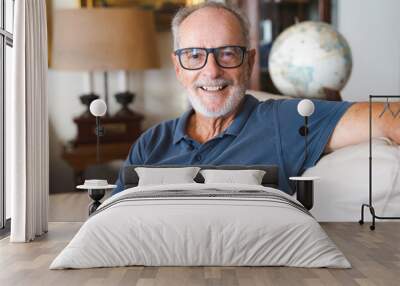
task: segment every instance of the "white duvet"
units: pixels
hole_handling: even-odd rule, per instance
[[[136,187],[124,191],[106,200],[100,207],[98,212],[87,220],[72,240],[51,264],[50,269],[104,267],[136,265],[155,266],[208,266],[281,266],[349,268],[350,264],[313,217],[303,210],[290,204],[294,199],[278,190],[266,187],[250,185],[214,184],[177,184],[175,185]],[[120,200],[124,197],[156,191],[164,192],[169,190],[195,191],[201,193],[212,191],[245,193],[247,195],[220,197],[205,196],[199,197],[182,196]],[[289,201],[285,203],[282,199],[265,199],[261,197],[251,197],[252,190],[266,192],[273,196],[277,195]]]

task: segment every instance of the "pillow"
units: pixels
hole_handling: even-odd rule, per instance
[[[261,184],[269,187],[278,188],[278,166],[274,165],[127,165],[129,166],[124,166],[122,175],[124,183],[124,189],[138,187],[139,177],[135,169],[139,167],[150,168],[171,168],[194,167],[198,167],[202,170],[210,169],[227,170],[262,170],[266,171]],[[193,180],[197,183],[204,183],[204,178],[199,172]]]
[[[139,179],[138,186],[155,185],[172,184],[195,183],[194,179],[201,168],[197,167],[192,167],[170,168],[154,168],[138,167],[134,169],[138,175]]]
[[[242,184],[257,185],[261,185],[264,176],[266,172],[262,170],[224,170],[210,169],[200,170],[200,174],[204,177],[205,183],[231,183]]]

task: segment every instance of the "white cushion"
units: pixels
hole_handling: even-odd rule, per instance
[[[257,185],[261,185],[263,177],[266,172],[262,170],[224,170],[207,169],[199,171],[204,178],[205,183],[233,183],[240,184]]]
[[[194,179],[201,168],[197,167],[192,167],[170,168],[154,168],[138,167],[134,169],[137,173],[139,178],[138,186],[155,185],[174,184],[195,183]]]
[[[350,221],[355,222],[359,220],[361,215],[361,204],[369,202],[369,142],[364,142],[359,144],[344,147],[322,157],[316,165],[305,172],[302,176],[317,176],[321,179],[314,182],[314,206],[311,212],[318,221]],[[373,203],[377,215],[382,216],[400,216],[400,146],[391,144],[389,140],[381,139],[373,139],[372,159],[373,173],[372,185]],[[368,207],[365,210],[365,220],[370,222],[371,218]]]

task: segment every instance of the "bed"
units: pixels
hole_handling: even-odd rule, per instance
[[[278,176],[276,167],[266,166],[195,166],[202,172],[213,173],[213,169],[220,171],[263,172],[260,178],[260,184],[238,183],[236,174],[232,182],[218,183],[209,179],[221,177],[206,177],[202,184],[201,175],[195,174],[193,182],[143,185],[139,184],[138,168],[134,166],[125,170],[125,180],[127,189],[106,200],[92,216],[87,220],[73,239],[51,264],[50,269],[110,267],[135,265],[156,266],[277,266],[350,268],[350,264],[343,254],[329,238],[313,216],[298,202],[292,197],[276,189]],[[168,180],[171,176],[163,179]]]

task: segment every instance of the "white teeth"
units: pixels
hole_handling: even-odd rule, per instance
[[[203,86],[202,88],[207,91],[218,91],[222,89],[224,87],[220,86]]]

